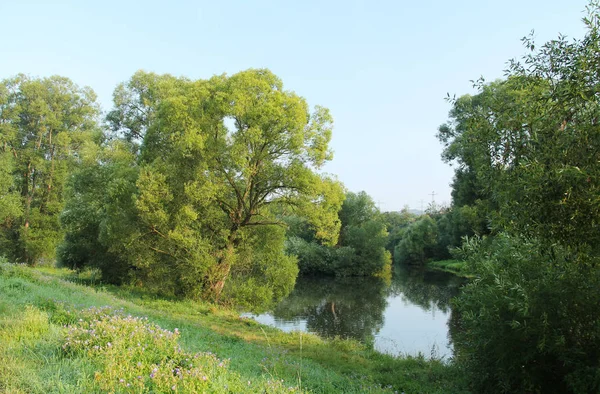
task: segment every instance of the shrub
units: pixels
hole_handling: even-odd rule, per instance
[[[286,242],[286,249],[288,254],[298,256],[298,267],[301,274],[306,275],[322,274],[331,275],[335,274],[335,249],[314,242],[310,242],[298,237],[290,237]]]
[[[436,223],[430,216],[425,215],[409,226],[405,231],[400,241],[395,248],[394,253],[394,260],[404,264],[410,264],[421,265],[425,264],[428,258],[432,256],[432,251],[435,246],[437,241],[438,231]]]
[[[537,241],[500,235],[491,242],[469,242],[462,250],[468,257],[469,271],[476,273],[477,278],[466,286],[456,301],[459,318],[459,327],[454,336],[456,359],[469,375],[476,392],[566,392],[587,393],[600,391],[600,275],[597,260],[556,247],[543,249]]]

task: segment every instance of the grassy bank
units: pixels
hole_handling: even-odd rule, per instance
[[[429,261],[426,265],[427,268],[435,270],[447,272],[460,276],[468,278],[473,276],[467,272],[466,267],[466,263],[463,261],[451,259],[446,260],[434,261]]]
[[[377,353],[354,341],[342,340],[326,340],[304,333],[285,333],[244,318],[232,311],[196,302],[159,299],[132,289],[89,284],[91,278],[83,278],[67,270],[31,268],[0,263],[0,391],[12,393],[127,392],[304,392],[327,393],[403,392],[410,393],[463,392],[460,376],[453,366],[417,357],[397,358]]]

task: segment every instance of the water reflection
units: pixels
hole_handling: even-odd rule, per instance
[[[395,271],[391,285],[389,290],[389,294],[395,296],[401,296],[409,302],[419,306],[424,310],[428,311],[433,310],[439,310],[445,313],[450,310],[450,302],[451,298],[457,295],[459,287],[464,283],[464,279],[454,275],[438,271],[431,271],[419,269],[409,269],[402,267],[398,267]]]
[[[294,322],[305,321],[306,331],[313,332],[325,337],[332,337],[336,336],[353,338],[368,344],[373,344],[374,336],[381,328],[384,322],[383,313],[387,305],[386,296],[388,288],[384,281],[373,278],[364,279],[348,278],[339,279],[325,278],[299,278],[293,293],[276,307],[272,313],[273,318],[282,322]]]
[[[458,294],[459,288],[464,283],[464,279],[448,273],[422,270],[411,270],[404,268],[397,268],[387,295],[388,308],[384,312],[385,324],[376,336],[374,345],[377,350],[392,354],[416,354],[421,353],[427,357],[431,356],[449,358],[452,354],[452,347],[448,324],[451,319],[451,299]]]
[[[448,322],[451,312],[450,299],[457,294],[459,288],[464,281],[460,278],[447,273],[418,270],[411,270],[399,267],[395,270],[391,284],[372,278],[299,278],[292,294],[269,313],[255,316],[258,321],[287,330],[299,330],[311,332],[326,337],[336,336],[353,338],[371,346],[380,351],[393,354],[405,353],[412,354],[422,353],[428,357],[433,349],[436,356],[451,356],[451,346],[448,337]]]

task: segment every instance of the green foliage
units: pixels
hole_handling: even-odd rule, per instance
[[[162,101],[181,92],[190,81],[184,78],[178,78],[168,74],[159,75],[142,71],[137,71],[130,80],[117,86],[113,94],[114,109],[107,114],[106,119],[113,132],[123,136],[126,140],[138,143],[142,141],[150,124],[154,121],[156,112]]]
[[[471,168],[463,165],[456,168],[452,184],[452,205],[456,207],[468,206],[472,206],[478,203],[478,201],[487,200],[484,190],[484,187],[478,183],[476,172]],[[451,111],[450,116],[452,117],[457,116]],[[451,147],[447,147],[446,152],[451,149]],[[439,130],[444,130],[442,126]]]
[[[388,241],[386,247],[387,250],[393,253],[395,247],[401,239],[405,229],[408,226],[416,220],[417,215],[410,213],[407,208],[406,208],[399,212],[383,212],[381,216],[386,225],[388,233]]]
[[[13,176],[14,168],[14,159],[12,153],[8,151],[0,151],[0,223],[2,223],[2,227],[11,227],[13,221],[21,217],[23,210],[21,203],[19,194],[14,188]]]
[[[588,19],[588,34],[583,40],[570,42],[563,37],[548,43],[526,57],[524,63],[512,62],[507,80],[486,84],[480,80],[477,85],[480,91],[476,96],[464,96],[455,101],[450,115],[453,121],[440,129],[440,138],[446,145],[446,159],[456,159],[479,191],[491,198],[494,214],[494,227],[528,234],[535,237],[577,245],[598,245],[597,232],[593,230],[600,216],[596,199],[598,192],[599,166],[594,158],[595,146],[599,144],[596,121],[600,107],[594,92],[599,82],[595,71],[598,60],[593,54],[598,52],[598,25],[595,8]]]
[[[338,262],[336,268],[336,275],[347,276],[390,275],[391,255],[385,248],[388,236],[386,225],[373,200],[365,191],[357,193],[348,192],[339,214],[342,226],[339,243],[341,247],[338,253]]]
[[[337,181],[316,172],[332,155],[327,146],[331,136],[332,120],[326,108],[316,107],[311,113],[305,100],[284,89],[281,81],[268,70],[248,70],[228,77],[224,75],[196,81],[164,75],[139,72],[115,90],[115,108],[108,116],[110,127],[127,141],[115,141],[90,154],[73,178],[63,222],[68,229],[66,239],[60,249],[60,260],[69,267],[81,267],[87,264],[101,269],[106,280],[115,283],[130,281],[167,295],[210,299],[256,306],[273,302],[291,292],[297,271],[295,259],[284,254],[283,219],[291,213],[302,216],[316,239],[330,245],[337,241],[340,223],[337,215],[343,199],[342,187]]]
[[[470,277],[471,275],[466,270],[466,264],[464,261],[455,259],[450,259],[444,260],[431,261],[427,263],[427,268],[435,270],[443,271],[452,273],[459,276],[465,276]]]
[[[100,268],[104,282],[119,284],[127,280],[133,263],[138,256],[127,254],[137,246],[132,236],[136,230],[136,215],[133,197],[136,192],[135,184],[138,172],[130,144],[116,140],[101,148],[91,149],[85,152],[84,159],[67,183],[65,208],[60,218],[67,235],[57,249],[57,260],[60,265],[80,270],[86,267]]]
[[[358,226],[377,217],[379,215],[379,211],[376,206],[372,198],[366,193],[366,192],[362,191],[357,193],[347,192],[339,214],[339,217],[342,227],[347,228],[351,226]]]
[[[252,233],[242,246],[235,264],[232,268],[232,278],[225,285],[223,293],[223,300],[239,307],[243,307],[247,310],[261,310],[273,306],[274,302],[282,299],[292,291],[299,271],[296,256],[284,254],[285,230],[280,227],[269,227],[265,226],[252,228]]]
[[[421,265],[425,264],[437,242],[438,230],[436,222],[428,215],[423,215],[416,221],[406,229],[400,241],[397,245],[394,252],[394,259],[400,263],[409,264]]]
[[[56,76],[42,79],[34,79],[20,75],[0,82],[0,252],[12,260],[31,264],[53,260],[56,246],[63,237],[58,218],[63,208],[64,196],[64,185],[69,172],[79,161],[81,151],[103,138],[98,126],[98,108],[95,95],[89,88],[80,88],[68,79]]]
[[[587,35],[581,40],[568,41],[562,36],[536,49],[531,38],[524,38],[524,43],[531,52],[521,62],[511,61],[506,80],[486,84],[481,80],[476,83],[479,93],[474,96],[464,96],[453,102],[452,122],[440,129],[440,138],[445,144],[446,159],[456,160],[475,190],[460,194],[463,201],[474,201],[467,195],[487,197],[474,202],[485,209],[493,232],[503,231],[508,234],[478,242],[476,238],[467,238],[455,255],[469,258],[468,271],[477,273],[478,278],[467,287],[457,302],[460,329],[455,340],[458,361],[469,375],[476,390],[490,392],[598,392],[600,388],[598,343],[600,330],[598,289],[600,274],[598,267],[600,207],[598,201],[600,172],[596,152],[600,143],[597,122],[600,110],[597,94],[600,84],[598,76],[600,45],[600,3],[591,1],[586,19]]]
[[[482,201],[479,200],[473,205],[454,206],[442,213],[437,215],[436,222],[438,229],[438,238],[431,257],[436,260],[441,260],[450,258],[452,249],[460,246],[464,237],[470,237],[474,235],[482,236],[489,233],[486,217],[487,210],[481,206]]]
[[[489,232],[486,219],[487,211],[482,205],[482,200],[477,200],[475,205],[465,205],[461,206],[455,205],[449,208],[438,208],[434,206],[428,209],[428,214],[417,219],[413,219],[393,229],[388,241],[388,248],[393,247],[395,261],[400,263],[422,265],[429,261],[445,260],[451,258],[451,251],[455,248],[460,246],[463,238],[475,235],[483,235]]]
[[[344,248],[350,248],[353,253],[345,253],[346,258],[340,257],[336,271],[337,275],[346,276],[358,275],[363,276],[378,274],[385,275],[391,266],[391,255],[385,248],[388,235],[385,224],[378,220],[369,220],[359,225],[352,225],[343,229],[344,234],[342,251]]]
[[[286,251],[291,255],[297,256],[300,273],[304,275],[315,275],[320,274],[335,275],[335,270],[338,257],[338,254],[344,254],[348,249],[326,247],[316,242],[311,242],[299,237],[293,236],[286,240]],[[348,251],[350,255],[353,251]]]
[[[385,248],[388,241],[388,235],[385,224],[371,197],[364,192],[354,193],[348,192],[339,213],[339,220],[342,226],[338,243],[335,247],[328,246],[316,241],[302,220],[295,219],[289,223],[287,247],[288,253],[298,256],[300,272],[305,275],[323,274],[341,276],[370,276],[374,275],[389,276],[391,267],[391,255]]]
[[[597,260],[572,254],[559,247],[555,247],[549,250],[536,241],[501,235],[489,243],[472,242],[464,246],[468,258],[468,270],[478,277],[466,286],[456,302],[460,318],[459,328],[453,336],[457,360],[465,369],[476,392],[568,392],[587,393],[600,391],[600,294],[597,290],[600,285],[600,271]]]

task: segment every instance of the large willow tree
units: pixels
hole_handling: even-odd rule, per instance
[[[283,89],[282,82],[268,70],[249,70],[230,76],[219,76],[197,81],[138,72],[129,82],[118,87],[115,93],[115,108],[108,117],[114,130],[140,147],[131,166],[138,168],[134,186],[116,190],[133,190],[133,194],[107,200],[106,211],[112,214],[111,220],[101,220],[103,245],[128,263],[130,273],[137,281],[189,296],[218,299],[224,289],[232,298],[259,299],[277,298],[291,291],[297,272],[295,258],[283,254],[284,226],[281,218],[293,210],[308,215],[319,237],[330,244],[336,243],[340,225],[337,216],[343,197],[341,185],[316,171],[332,156],[328,146],[331,135],[332,120],[326,109],[318,107],[311,113],[305,99]],[[120,211],[129,225],[118,225]],[[96,167],[106,167],[107,163],[98,159]],[[114,190],[103,185],[96,189]],[[232,284],[225,286],[231,276]]]

